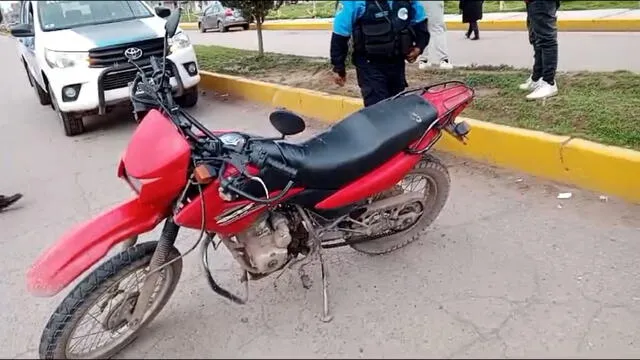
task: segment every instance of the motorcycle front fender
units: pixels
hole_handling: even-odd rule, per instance
[[[27,289],[33,295],[43,297],[51,297],[58,293],[79,276],[105,256],[113,246],[131,237],[151,230],[166,217],[166,213],[142,203],[136,198],[124,202],[84,223],[77,226],[65,234],[39,257],[27,272]]]

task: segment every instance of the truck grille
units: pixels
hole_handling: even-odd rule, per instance
[[[105,91],[117,89],[127,87],[129,83],[134,81],[138,70],[132,67],[130,68],[123,68],[122,70],[110,71],[103,76],[102,82],[103,90]],[[145,72],[147,76],[151,76],[152,70],[150,64],[142,67]],[[170,77],[173,77],[173,72],[171,67],[167,65],[167,70]]]
[[[142,57],[136,61],[144,62],[144,61],[149,59],[151,56],[162,57],[164,46],[164,38],[157,38],[131,43],[117,45],[93,49],[89,51],[89,56],[90,66],[95,68],[108,67],[118,64],[127,63],[127,59],[123,53],[129,48],[137,48],[142,50]]]

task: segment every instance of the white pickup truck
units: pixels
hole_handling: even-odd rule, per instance
[[[12,35],[18,39],[19,53],[31,85],[34,89],[41,105],[51,105],[63,124],[66,136],[74,136],[84,132],[83,116],[97,114],[104,115],[114,107],[129,102],[129,85],[135,78],[136,70],[127,60],[133,60],[146,70],[151,68],[149,61],[151,56],[161,57],[166,48],[169,54],[169,69],[175,98],[180,106],[191,107],[197,103],[200,77],[195,52],[187,35],[180,30],[164,46],[164,18],[170,15],[170,9],[161,7],[152,8],[142,1],[21,1],[20,23],[11,28]]]

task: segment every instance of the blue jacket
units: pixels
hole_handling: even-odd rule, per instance
[[[334,20],[330,54],[333,71],[341,75],[345,73],[345,64],[348,51],[348,42],[354,31],[354,26],[365,13],[367,0],[345,0],[339,2],[337,11]],[[413,12],[413,17],[410,22],[415,35],[415,45],[422,53],[427,45],[429,40],[429,35],[426,24],[427,20],[427,15],[424,8],[420,2],[416,0],[410,0]],[[392,9],[393,6],[393,0],[386,0],[389,4]]]
[[[344,37],[350,37],[352,34],[353,26],[360,17],[364,14],[366,7],[366,0],[348,1],[340,1],[339,7],[334,19],[333,26],[333,32]],[[412,24],[416,24],[422,22],[427,19],[427,15],[422,4],[415,0],[411,1],[413,10],[415,15],[411,22]],[[393,0],[387,0],[390,5],[393,3]]]

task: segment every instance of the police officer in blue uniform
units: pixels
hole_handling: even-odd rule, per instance
[[[416,0],[367,0],[349,1],[339,1],[334,22],[330,53],[335,82],[342,87],[346,81],[345,62],[348,54],[349,38],[353,38],[353,50],[352,61],[356,68],[357,78],[365,106],[369,106],[403,91],[407,86],[405,71],[405,60],[411,63],[423,52],[429,41],[429,34],[427,28],[427,16],[422,5]]]

